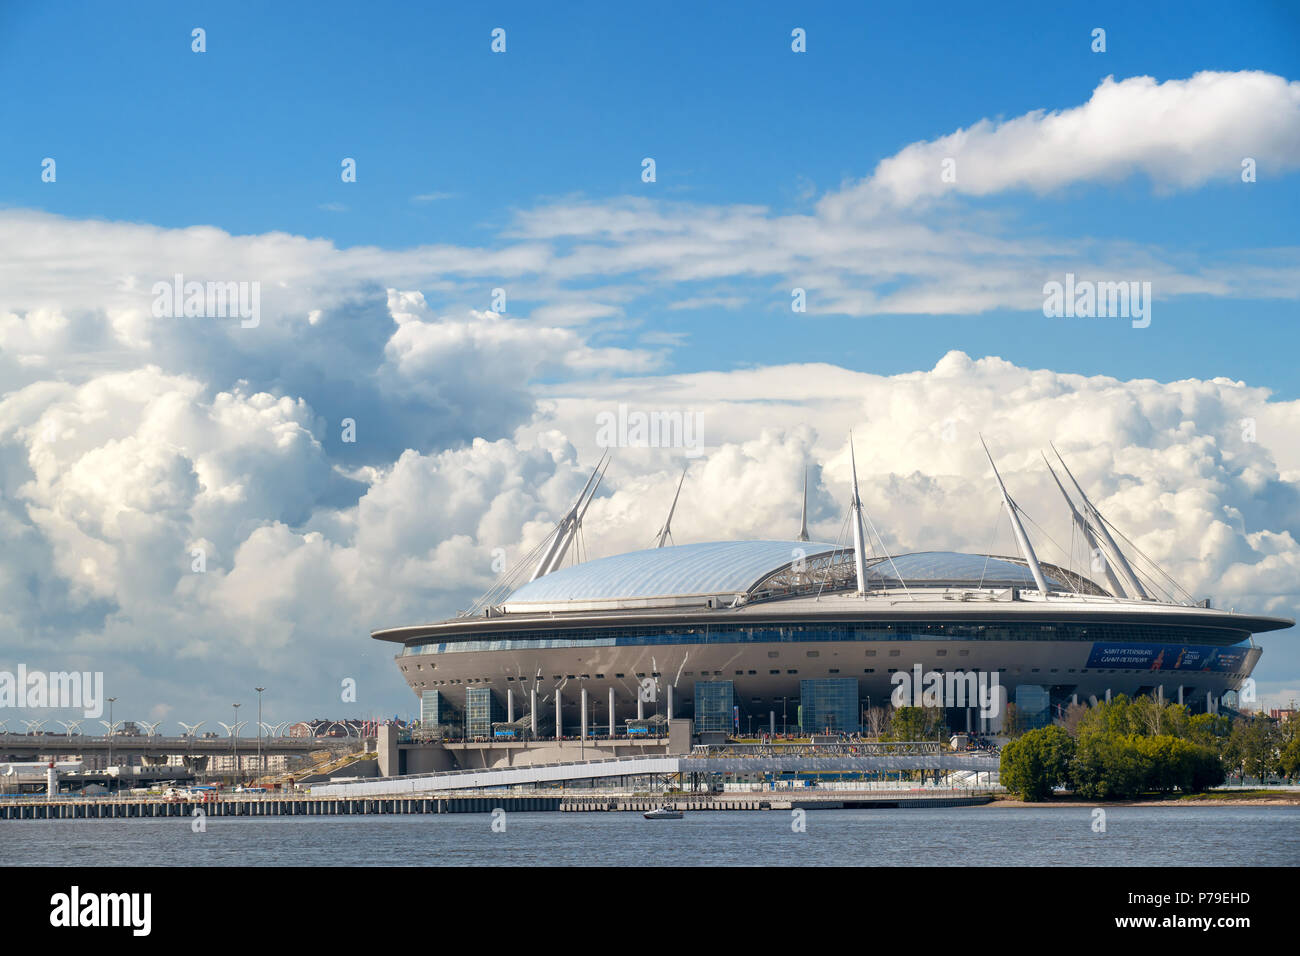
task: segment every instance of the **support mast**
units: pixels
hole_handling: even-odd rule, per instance
[[[689,468],[689,461],[688,461],[681,474],[671,506],[666,520],[659,533],[658,540],[656,548],[661,548],[665,546],[667,540],[671,534],[671,523],[683,482]]]
[[[1043,459],[1068,506],[1074,521],[1083,534],[1090,549],[1090,553],[1101,552],[1096,538],[1089,524],[1075,506],[1044,454]],[[1103,565],[1104,573],[1114,595],[1121,598],[1127,598],[1128,594],[1124,589],[1114,571],[1109,560],[1104,560]]]
[[[859,495],[855,456],[852,437],[850,432],[850,443],[852,482],[852,503],[851,508],[857,588],[858,595],[866,596],[867,591],[865,536],[862,517],[862,507]]]
[[[801,525],[797,540],[801,542],[805,542],[809,541],[809,537],[807,527],[807,467],[805,467],[803,485],[803,489],[801,519]]]
[[[1004,502],[1008,508],[1017,542],[1034,578],[1039,591],[1045,599],[1048,594],[1048,588],[1036,555],[1020,520],[1018,507],[1010,497],[991,456],[986,444],[981,435],[981,441],[997,481]]]
[[[1052,444],[1053,450],[1084,504],[1086,514],[1093,518],[1094,526],[1106,543],[1113,558],[1128,585],[1129,594],[1143,600],[1150,598],[1148,594],[1109,531],[1100,513],[1088,498],[1056,449]]]

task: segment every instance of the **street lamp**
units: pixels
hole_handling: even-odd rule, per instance
[[[263,762],[261,746],[262,726],[262,692],[266,689],[260,686],[255,688],[258,694],[258,720],[257,765],[261,775],[265,776],[265,768]]]
[[[112,766],[112,756],[113,734],[114,724],[112,714],[112,706],[117,698],[113,697],[107,698],[110,711],[109,723],[108,760],[106,766],[106,770]]]
[[[238,719],[238,708],[242,705],[239,703],[233,703],[234,713],[234,722],[232,730],[232,749],[234,760],[234,771],[236,783],[239,779],[239,764],[237,748],[237,741],[239,726]]]

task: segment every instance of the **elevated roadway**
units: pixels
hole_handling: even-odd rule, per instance
[[[999,757],[987,752],[955,752],[927,743],[804,745],[737,745],[695,748],[690,754],[673,756],[631,756],[483,769],[462,770],[313,785],[312,795],[350,797],[406,795],[457,790],[552,784],[579,780],[650,776],[793,773],[872,773],[902,771],[989,773],[999,770]]]

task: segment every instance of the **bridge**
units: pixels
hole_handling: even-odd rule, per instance
[[[1,733],[0,738],[0,760],[32,760],[41,754],[62,755],[106,754],[111,750],[114,755],[162,757],[173,755],[189,756],[228,755],[232,753],[232,737],[140,735],[71,735],[39,733],[35,734]],[[262,754],[305,754],[326,749],[353,750],[361,741],[357,738],[289,737],[262,736],[260,745]],[[255,753],[258,747],[258,737],[236,737],[239,752],[244,755]]]
[[[986,751],[964,752],[947,750],[933,742],[901,742],[891,743],[783,744],[736,744],[695,746],[688,755],[626,756],[507,767],[449,771],[314,785],[312,795],[347,797],[396,796],[455,790],[554,784],[579,780],[653,776],[797,773],[855,774],[900,771],[991,773],[999,769],[999,757]]]

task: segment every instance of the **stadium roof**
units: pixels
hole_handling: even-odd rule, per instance
[[[701,543],[637,551],[589,561],[547,574],[518,588],[503,602],[506,606],[628,600],[703,595],[744,594],[791,564],[801,554],[808,559],[839,552],[843,560],[852,561],[852,550],[825,543],[768,540]],[[1030,569],[1011,559],[936,550],[872,559],[868,578],[883,587],[897,586],[899,581],[912,586],[1003,587],[1035,587]],[[1068,586],[1055,577],[1048,577],[1048,586],[1065,591]]]
[[[899,577],[907,584],[1004,587],[1008,586],[1034,588],[1035,584],[1032,574],[1026,566],[1008,559],[984,555],[942,551],[905,554],[876,562],[869,570],[869,577],[884,584],[897,584]],[[1062,591],[1070,589],[1066,584],[1048,574],[1046,580],[1049,586]]]
[[[837,550],[834,544],[771,540],[699,543],[636,551],[590,561],[549,573],[518,588],[503,602],[507,605],[572,601],[611,600],[746,592],[753,584],[794,560],[801,551],[807,558]]]

